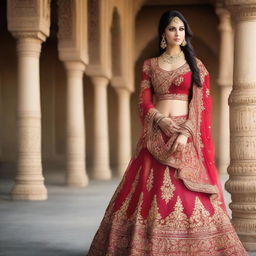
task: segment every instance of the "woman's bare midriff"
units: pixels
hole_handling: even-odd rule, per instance
[[[171,116],[177,116],[184,115],[188,114],[188,101],[182,100],[160,100],[155,102],[155,107],[159,112],[168,117]]]

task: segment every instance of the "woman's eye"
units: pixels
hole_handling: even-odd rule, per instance
[[[173,28],[169,28],[169,31],[175,31],[177,29]],[[185,29],[183,28],[178,29],[181,31],[182,31]]]

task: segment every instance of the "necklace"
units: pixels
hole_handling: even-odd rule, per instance
[[[163,61],[169,63],[169,64],[173,64],[180,61],[182,59],[184,59],[184,55],[183,51],[178,52],[180,53],[174,55],[170,55],[165,52],[163,52],[161,56],[162,56]]]

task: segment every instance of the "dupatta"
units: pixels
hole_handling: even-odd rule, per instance
[[[200,74],[200,78],[203,86],[199,87],[194,84],[192,88],[193,91],[192,98],[189,103],[188,117],[186,121],[180,124],[180,131],[172,133],[167,142],[164,141],[159,126],[154,125],[154,117],[158,111],[154,106],[152,102],[152,97],[153,91],[150,77],[151,71],[150,60],[144,61],[142,73],[141,86],[139,100],[139,109],[143,127],[143,131],[136,150],[138,152],[142,146],[145,146],[149,151],[160,163],[176,168],[175,177],[183,180],[186,187],[191,190],[211,194],[213,198],[220,199],[224,203],[223,193],[219,179],[217,169],[215,163],[215,147],[211,132],[212,118],[212,97],[210,91],[210,75],[201,60],[196,59]],[[176,151],[170,154],[172,144],[173,144],[178,136],[184,129],[189,132],[191,138],[191,142],[186,144],[183,151]]]

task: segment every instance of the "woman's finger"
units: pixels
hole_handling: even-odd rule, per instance
[[[173,121],[171,121],[172,126],[176,128],[180,128],[178,127],[180,126]]]
[[[178,144],[174,143],[171,149],[171,153],[175,152],[177,147],[177,145]]]

